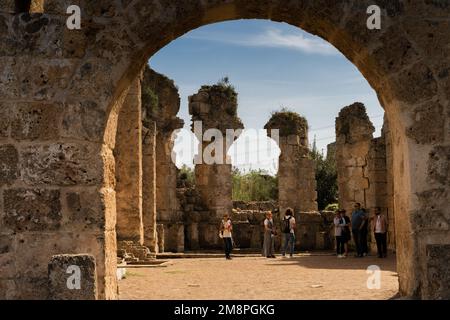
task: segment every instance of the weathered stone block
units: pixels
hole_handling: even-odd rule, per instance
[[[115,198],[113,193],[106,190],[99,192],[96,189],[91,191],[88,190],[84,191],[67,193],[64,197],[65,203],[68,210],[61,221],[63,228],[71,231],[108,230],[113,230],[115,226],[115,214],[107,214],[110,212],[106,209],[110,206],[115,210]]]
[[[88,255],[55,255],[52,258],[48,266],[49,292],[49,298],[53,300],[97,300],[97,275],[95,257]]]
[[[4,191],[4,212],[3,221],[4,225],[10,228],[15,232],[34,231],[46,231],[59,229],[61,223],[62,215],[61,211],[60,194],[59,190],[33,189],[10,189]]]
[[[15,290],[14,299],[21,300],[44,300],[48,298],[48,277],[43,275],[38,277],[24,277],[16,278],[14,281]]]
[[[82,58],[85,54],[88,42],[87,30],[69,30],[68,28],[64,28],[63,37],[63,47],[64,57],[71,58]]]
[[[10,116],[11,111],[10,110],[10,105],[6,103],[0,103],[0,138],[8,137],[9,136]]]
[[[13,0],[0,0],[0,12],[13,13],[15,13],[15,1]]]
[[[29,61],[25,61],[19,66],[23,69],[19,71],[27,75],[27,80],[18,82],[19,94],[24,99],[33,97],[35,100],[42,101],[46,100],[51,101],[60,91],[66,88],[71,77],[75,64],[71,61],[63,59],[43,59],[41,63],[35,59]],[[42,48],[44,50],[49,50],[52,44],[47,43],[43,43]],[[33,25],[39,25],[39,20],[37,20]],[[52,35],[57,37],[59,35]]]
[[[18,168],[19,157],[18,152],[14,146],[10,145],[0,145],[0,187],[6,184],[10,184],[14,182],[14,180],[18,178],[20,174]]]
[[[445,122],[444,108],[439,102],[430,102],[423,106],[419,107],[414,110],[414,123],[407,131],[407,135],[412,138],[418,143],[423,144],[444,142]]]
[[[11,137],[18,140],[33,140],[37,139],[42,140],[57,139],[59,132],[59,126],[61,115],[61,106],[56,104],[47,104],[43,103],[35,104],[30,104],[20,103],[15,108],[15,114],[11,124]]]
[[[300,145],[300,137],[297,135],[289,135],[287,138],[287,143],[290,145],[296,145],[294,146]]]
[[[16,273],[15,260],[14,235],[0,235],[0,267],[1,273],[0,278],[14,278]],[[0,294],[0,300],[1,298],[1,292]]]
[[[72,143],[64,144],[56,144],[37,145],[37,144],[24,148],[21,153],[23,178],[25,182],[32,185],[37,184],[64,185],[97,185],[101,183],[104,170],[102,161],[99,155],[100,146],[92,144],[76,144]]]
[[[112,63],[105,59],[94,58],[89,60],[88,60],[81,64],[74,74],[69,85],[69,88],[75,96],[80,96],[85,98],[98,97],[103,101],[112,97],[112,89],[114,86],[112,83]]]
[[[87,100],[85,101],[80,101],[66,104],[64,110],[64,114],[62,122],[62,136],[66,137],[85,138],[92,141],[101,141],[102,137],[102,133],[104,129],[106,121],[106,113],[96,102]]]
[[[4,66],[0,75],[0,96],[4,99],[8,99],[8,98],[12,99],[16,98],[19,94],[18,86],[19,80],[19,73],[17,69],[16,64],[15,58],[7,57],[0,58],[0,63]],[[4,48],[1,45],[0,48]]]
[[[438,94],[437,91],[438,89],[436,81],[431,70],[423,63],[420,62],[399,73],[395,80],[391,81],[391,87],[396,93],[396,97],[407,103],[414,104],[423,101],[429,100]],[[414,90],[411,90],[411,84],[414,83]]]
[[[165,229],[163,224],[157,224],[156,228],[157,230],[157,243],[156,247],[158,250],[158,252],[165,252]]]
[[[11,300],[16,299],[17,291],[16,285],[14,280],[8,279],[0,279],[0,300]]]
[[[450,261],[450,244],[439,244],[433,245],[431,244],[426,246],[427,272],[427,284],[424,290],[424,294],[423,298],[428,299],[450,299],[450,266],[448,262]]]
[[[450,147],[439,146],[435,148],[429,153],[428,169],[429,178],[443,185],[450,185]]]

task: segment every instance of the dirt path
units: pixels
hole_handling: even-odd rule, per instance
[[[291,259],[268,259],[260,257],[239,257],[229,261],[217,258],[197,259],[172,259],[168,267],[150,268],[127,268],[127,277],[119,282],[120,299],[188,299],[192,300],[229,299],[260,299],[264,300],[319,299],[388,299],[394,296],[398,290],[395,257],[391,257],[387,259],[378,259],[374,257],[338,259],[334,256],[302,256]],[[368,265],[378,265],[381,269],[381,288],[369,290],[367,286],[367,280],[369,276],[366,272]]]

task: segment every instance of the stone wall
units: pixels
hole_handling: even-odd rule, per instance
[[[128,89],[150,57],[176,37],[207,24],[236,19],[270,19],[295,25],[330,42],[355,65],[376,92],[389,120],[391,133],[398,272],[401,295],[430,299],[448,297],[450,273],[446,268],[450,241],[448,206],[450,195],[449,189],[450,123],[450,53],[447,19],[450,9],[445,1],[378,1],[382,11],[382,30],[370,30],[366,27],[368,6],[374,1],[359,0],[337,1],[285,1],[190,0],[170,1],[82,1],[82,30],[66,29],[67,1],[45,0],[43,15],[15,14],[11,1],[0,1],[0,71],[0,228],[2,272],[0,276],[0,296],[11,298],[45,298],[48,290],[46,265],[54,254],[91,253],[96,259],[99,299],[117,297],[116,262],[114,159],[113,155],[119,110]]]
[[[116,141],[116,146],[114,150],[114,154],[116,171],[116,201],[117,223],[116,227],[117,237],[119,241],[126,240],[133,241],[142,245],[144,240],[142,213],[142,125],[141,98],[141,79],[137,78],[133,83],[124,102],[119,114]]]
[[[210,212],[214,220],[221,219],[224,214],[230,214],[232,207],[232,196],[231,161],[227,153],[233,142],[238,138],[241,133],[236,130],[243,129],[243,125],[237,114],[237,93],[229,86],[225,84],[219,84],[211,86],[203,86],[196,94],[189,97],[189,112],[192,117],[192,130],[200,142],[198,152],[195,161],[195,173],[196,187],[200,194],[202,201]],[[226,134],[228,130],[235,130],[236,134],[230,137]]]
[[[279,112],[274,114],[264,128],[268,131],[269,136],[273,138],[278,143],[281,152],[279,158],[278,181],[278,188],[280,212],[282,218],[286,209],[291,207],[296,212],[304,212],[317,211],[317,198],[315,172],[315,165],[309,154],[308,135],[308,125],[307,120],[292,112]],[[278,130],[277,133],[271,130]]]
[[[350,214],[353,210],[353,205],[358,201],[368,212],[369,216],[373,216],[374,207],[380,207],[382,213],[386,215],[389,221],[388,243],[391,250],[395,250],[395,228],[393,208],[393,197],[392,188],[393,182],[390,151],[390,138],[388,130],[388,125],[385,121],[382,137],[373,138],[374,128],[367,115],[363,104],[357,103],[342,109],[336,121],[336,159],[338,176],[339,198],[339,205]],[[369,240],[372,244],[372,248],[376,249],[375,239],[369,231]]]
[[[143,216],[144,238],[144,245],[148,247],[151,251],[156,253],[159,252],[159,245],[157,229],[156,189],[156,140],[157,132],[156,121],[149,119],[143,122],[142,145],[142,156],[143,178],[142,176],[143,184]]]
[[[184,208],[186,224],[186,242],[190,248],[222,248],[222,243],[218,237],[218,232],[220,221],[225,213],[230,214],[232,209],[232,193],[231,162],[227,154],[229,147],[239,136],[239,130],[230,138],[227,134],[228,129],[236,130],[244,128],[237,114],[237,94],[226,84],[209,86],[204,86],[194,95],[189,97],[189,112],[192,117],[192,130],[199,140],[199,151],[195,163],[195,191],[188,190],[188,194],[193,191],[195,195],[189,195],[185,201]]]
[[[356,103],[352,105],[344,108],[340,112],[336,122],[336,160],[338,176],[339,202],[339,207],[346,210],[350,214],[353,210],[353,205],[357,202],[361,203],[362,207],[367,208],[367,198],[369,186],[368,172],[366,171],[368,156],[375,129],[367,116],[364,105],[360,103]]]
[[[391,134],[388,121],[385,115],[382,131],[382,137],[384,137],[385,146],[386,164],[386,203],[385,201],[386,209],[386,213],[388,220],[388,248],[392,251],[396,251],[396,237],[394,203],[394,183],[393,160]]]
[[[175,136],[174,131],[183,127],[183,121],[177,116],[180,106],[180,98],[176,87],[173,81],[147,67],[144,72],[143,87],[142,91],[144,102],[143,107],[145,116],[144,121],[144,126],[149,126],[156,125],[156,131],[154,153],[155,159],[148,159],[151,169],[153,165],[153,161],[155,161],[155,171],[156,179],[155,184],[151,184],[156,188],[155,196],[156,206],[156,223],[161,224],[164,228],[164,246],[157,246],[158,251],[171,251],[180,252],[184,251],[184,236],[183,213],[180,209],[177,197],[177,169],[175,163],[176,158],[173,149]],[[143,177],[151,182],[154,178],[153,174],[149,168],[150,177]]]

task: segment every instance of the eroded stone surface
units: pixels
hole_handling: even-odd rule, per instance
[[[14,232],[37,231],[49,231],[56,230],[60,227],[62,216],[59,190],[31,189],[10,189],[4,191],[3,195],[4,201],[4,211],[3,222],[6,227],[11,228]]]
[[[23,180],[27,183],[33,185],[51,184],[56,185],[93,185],[101,183],[103,173],[101,159],[96,158],[98,150],[98,146],[89,144],[79,144],[69,143],[65,144],[57,143],[39,145],[35,144],[21,149],[22,168],[21,168]]]
[[[0,187],[6,184],[10,184],[19,177],[18,162],[19,164],[19,157],[17,149],[12,145],[0,145]]]
[[[295,113],[282,111],[273,114],[271,118],[264,128],[267,129],[270,137],[278,139],[277,141],[281,151],[279,159],[278,180],[278,192],[280,211],[280,217],[283,217],[287,208],[291,208],[296,212],[308,212],[317,211],[317,199],[315,169],[314,161],[310,157],[308,138],[308,123],[306,119]],[[272,130],[277,130],[280,132],[275,137]]]
[[[88,255],[57,255],[53,256],[48,266],[49,290],[49,298],[53,300],[97,300],[97,279],[95,257]]]
[[[427,280],[433,274],[428,272],[434,262],[441,263],[437,255],[429,255],[430,264],[423,264],[425,253],[415,249],[433,234],[443,244],[449,231],[429,227],[426,234],[412,230],[418,195],[429,194],[428,201],[437,203],[434,209],[426,207],[425,220],[435,212],[448,212],[448,202],[443,204],[436,189],[448,189],[448,119],[448,106],[450,82],[449,74],[448,17],[450,9],[446,1],[379,1],[383,14],[382,30],[368,30],[366,26],[368,1],[334,1],[316,0],[294,1],[277,0],[271,1],[156,1],[76,1],[83,9],[82,30],[69,32],[65,26],[67,5],[74,3],[64,0],[47,0],[44,4],[44,14],[14,14],[13,1],[0,0],[0,32],[2,36],[0,47],[0,78],[1,114],[6,103],[11,108],[7,114],[15,115],[20,102],[35,106],[41,103],[63,107],[61,139],[54,139],[55,132],[45,129],[45,125],[34,125],[30,135],[22,135],[23,140],[11,142],[11,117],[0,115],[0,188],[11,188],[8,184],[38,185],[44,189],[61,191],[66,187],[81,188],[87,185],[100,189],[114,186],[114,162],[111,155],[100,145],[86,147],[84,140],[102,142],[105,137],[114,137],[116,133],[105,132],[105,126],[114,116],[113,107],[116,101],[136,78],[149,57],[176,37],[205,24],[240,18],[261,18],[290,23],[327,40],[341,51],[362,73],[375,90],[387,112],[392,139],[393,190],[399,243],[397,247],[400,290],[401,294],[434,297],[437,291],[444,292]],[[112,260],[105,261],[105,257],[116,256],[113,232],[109,230],[101,245],[93,246],[89,240],[73,250],[71,246],[72,234],[51,234],[61,240],[60,253],[75,250],[81,253],[92,246],[99,266],[99,298],[114,297],[116,293]],[[46,272],[40,268],[33,276],[10,280],[0,279],[0,293],[6,292],[6,297],[29,298],[47,297]],[[16,253],[17,275],[27,268],[28,257],[39,259],[43,250],[52,251],[43,233],[36,233],[32,238],[36,245]],[[106,215],[115,211],[113,195],[104,200],[98,192]],[[34,121],[18,119],[19,129]],[[196,110],[203,112],[209,111],[205,105],[197,104]],[[81,233],[78,239],[90,239],[92,233]],[[365,163],[358,154],[353,165]],[[4,217],[4,206],[0,203],[0,209]],[[43,10],[41,4],[32,10]],[[358,183],[366,185],[363,178]]]

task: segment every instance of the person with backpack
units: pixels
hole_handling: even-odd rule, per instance
[[[340,258],[344,258],[345,236],[346,238],[345,231],[345,227],[347,226],[346,221],[342,215],[342,211],[340,210],[336,210],[336,212],[334,220],[335,231],[336,247],[337,257]]]
[[[290,208],[288,208],[285,213],[285,217],[284,217],[282,222],[283,228],[282,226],[282,231],[284,235],[284,245],[283,249],[282,256],[285,257],[289,244],[290,246],[290,251],[289,249],[290,257],[292,259],[294,252],[295,243],[296,239],[295,234],[296,223],[295,219],[293,215],[293,210]]]
[[[266,215],[266,219],[264,221],[264,235],[263,252],[263,256],[267,258],[275,258],[274,251],[274,240],[275,232],[273,220],[271,211],[268,211]]]
[[[231,260],[232,244],[232,224],[231,220],[228,215],[229,214],[225,214],[221,223],[220,231],[219,235],[224,241],[225,253],[225,257],[227,260]]]

